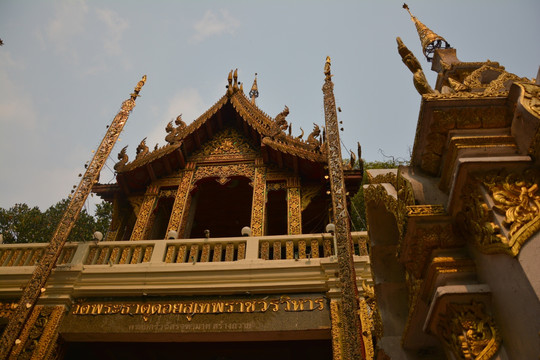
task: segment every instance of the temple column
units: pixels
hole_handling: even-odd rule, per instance
[[[378,316],[378,312],[377,312],[370,308],[365,298],[361,298],[359,304],[359,311],[360,321],[362,325],[362,337],[365,348],[365,359],[374,359],[374,347],[372,335],[372,330],[374,327],[374,318]]]
[[[150,185],[147,189],[144,199],[139,211],[136,222],[133,229],[131,236],[130,241],[142,240],[147,228],[151,213],[154,208],[157,198],[158,198],[159,188],[158,186]]]
[[[301,207],[300,183],[300,179],[297,177],[292,177],[287,179],[287,212],[288,235],[293,235],[302,234]]]
[[[340,307],[339,301],[333,298],[330,302],[331,328],[332,344],[333,356],[333,360],[342,360],[343,358],[342,350],[343,344],[343,338],[341,325],[340,312],[339,305]]]
[[[9,359],[45,359],[49,357],[56,343],[58,336],[58,328],[65,311],[64,305],[54,306],[49,306],[37,305],[30,314],[20,334],[19,338],[15,340],[15,345],[12,349]]]
[[[183,222],[188,213],[188,204],[189,192],[192,186],[192,181],[195,170],[195,163],[188,163],[185,170],[183,171],[181,180],[176,194],[170,219],[169,220],[165,237],[167,237],[169,231],[177,231],[180,237],[180,226]]]
[[[255,166],[255,172],[253,182],[253,196],[252,209],[251,222],[252,236],[263,236],[264,234],[265,211],[266,205],[266,167],[262,166],[262,159],[256,159]]]

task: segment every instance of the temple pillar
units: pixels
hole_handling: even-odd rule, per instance
[[[170,219],[169,220],[165,237],[167,237],[169,231],[177,231],[180,237],[180,225],[186,221],[184,221],[189,209],[188,203],[189,193],[192,185],[192,181],[195,170],[195,163],[188,163],[185,170],[183,171],[181,180],[176,194]]]
[[[340,305],[338,300],[332,299],[330,302],[331,326],[332,345],[333,353],[333,360],[342,360],[343,358],[342,350],[343,344],[343,337],[341,325],[340,311],[339,307]]]
[[[48,359],[56,343],[58,336],[58,328],[61,320],[65,312],[65,308],[63,305],[55,306],[50,306],[36,305],[25,323],[18,339],[15,340],[15,344],[8,359]]]
[[[287,214],[288,234],[293,235],[302,234],[301,207],[300,180],[298,177],[292,177],[287,179]]]
[[[378,316],[378,312],[375,312],[368,304],[365,298],[361,298],[359,302],[359,314],[363,332],[362,333],[362,337],[365,348],[365,356],[366,360],[374,359],[374,349],[372,329],[374,329],[374,318]]]
[[[253,196],[251,222],[252,236],[263,236],[264,234],[265,213],[266,203],[266,167],[262,166],[262,159],[256,159],[255,166],[255,172],[253,182]]]
[[[159,188],[158,186],[150,185],[147,189],[143,202],[138,213],[136,222],[133,229],[131,236],[130,241],[142,240],[146,231],[152,211],[155,205],[156,201],[158,197]]]

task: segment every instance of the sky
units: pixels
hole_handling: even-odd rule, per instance
[[[423,57],[416,30],[401,1],[387,0],[327,1],[316,0],[228,1],[117,0],[113,1],[36,1],[0,0],[0,72],[0,207],[8,208],[17,203],[26,203],[44,210],[68,195],[103,137],[109,124],[142,75],[146,74],[148,78],[129,120],[101,174],[100,183],[114,182],[113,167],[121,148],[128,145],[128,154],[133,160],[137,146],[145,136],[151,150],[156,143],[164,146],[165,126],[180,113],[188,125],[224,95],[229,71],[238,68],[239,79],[247,93],[257,72],[260,95],[256,105],[273,118],[287,105],[294,135],[299,135],[301,126],[307,136],[315,124],[324,125],[322,84],[324,80],[323,69],[326,56],[331,56],[336,103],[343,111],[337,114],[345,129],[342,133],[343,151],[356,148],[356,142],[362,143],[363,157],[366,161],[386,160],[385,156],[407,161],[413,144],[421,97],[414,89],[411,74],[398,55],[395,37],[400,36],[421,62],[430,83],[434,86],[436,75]],[[415,0],[408,3],[413,14],[452,45],[461,61],[498,61],[510,72],[522,77],[535,78],[540,64],[540,2],[536,0],[477,0],[437,1]],[[87,207],[91,211],[97,199],[89,199]]]

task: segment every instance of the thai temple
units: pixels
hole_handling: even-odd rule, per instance
[[[429,85],[419,60],[398,37],[396,54],[412,73],[413,85],[421,96],[418,121],[410,165],[392,169],[364,170],[360,152],[343,161],[329,57],[321,68],[324,116],[309,134],[293,135],[287,117],[289,108],[272,117],[257,106],[258,80],[246,91],[236,69],[223,77],[226,93],[197,119],[181,118],[163,125],[165,145],[151,149],[141,141],[132,160],[122,148],[115,166],[116,182],[102,185],[97,179],[146,81],[144,76],[112,122],[87,169],[50,243],[0,244],[0,359],[315,359],[453,359],[538,359],[540,355],[540,197],[540,82],[509,73],[498,62],[464,62],[458,59],[456,49],[416,18],[404,5],[417,29],[424,56],[437,75],[436,84]],[[65,242],[82,205],[91,191],[114,206],[109,231],[82,242]],[[350,231],[351,197],[363,190],[368,231]]]

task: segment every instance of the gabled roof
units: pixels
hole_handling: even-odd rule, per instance
[[[260,148],[265,163],[276,163],[280,166],[286,166],[296,171],[303,167],[311,172],[316,168],[322,169],[326,161],[326,147],[319,138],[320,130],[316,124],[314,130],[305,141],[298,137],[294,137],[286,133],[288,125],[285,119],[288,113],[288,107],[274,118],[270,117],[255,105],[254,101],[247,98],[237,81],[237,77],[231,73],[229,77],[229,83],[226,94],[205,112],[190,124],[186,125],[179,116],[175,122],[175,127],[171,121],[166,128],[167,134],[165,138],[168,144],[150,151],[143,140],[137,149],[137,157],[129,163],[125,150],[118,155],[119,161],[114,168],[120,176],[130,177],[136,172],[143,170],[148,174],[145,178],[157,178],[169,174],[175,169],[184,168],[189,157],[198,150],[217,133],[228,127],[235,127],[244,133],[246,137],[252,141],[255,146]],[[316,170],[318,177],[321,170]],[[140,174],[139,179],[144,182]]]

